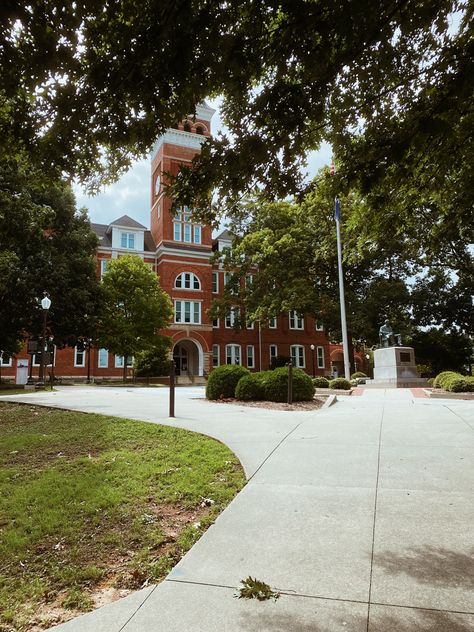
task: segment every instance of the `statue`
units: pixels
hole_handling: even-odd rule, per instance
[[[386,319],[381,327],[380,326],[379,335],[380,347],[387,348],[393,346],[401,346],[401,335],[394,333],[388,319]]]

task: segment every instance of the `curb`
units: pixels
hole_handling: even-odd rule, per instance
[[[328,408],[333,405],[337,402],[337,396],[335,395],[329,395],[325,402],[321,408],[322,409]]]

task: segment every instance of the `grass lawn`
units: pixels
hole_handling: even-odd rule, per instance
[[[98,415],[62,411],[0,401],[0,628],[1,632],[41,630],[164,577],[246,482],[240,463],[230,450],[215,440],[180,429]]]

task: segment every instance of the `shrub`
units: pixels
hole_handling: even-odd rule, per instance
[[[336,378],[332,380],[331,380],[328,386],[332,389],[348,390],[352,387],[351,386],[350,382],[344,378]]]
[[[214,369],[209,376],[206,387],[206,398],[213,400],[224,398],[234,397],[236,387],[241,377],[250,373],[247,368],[236,365],[224,365]]]
[[[451,378],[456,377],[463,377],[459,373],[452,371],[445,371],[438,374],[435,379],[433,385],[436,388],[446,388],[446,384]]]
[[[169,351],[170,345],[167,339],[153,348],[136,354],[134,361],[134,372],[136,377],[149,377],[168,376],[170,372],[170,366]]]
[[[417,372],[420,377],[425,377],[427,378],[432,376],[433,372],[433,370],[431,364],[427,363],[428,364],[417,364],[416,366]]]
[[[251,373],[242,377],[241,377],[235,389],[235,397],[240,400],[249,401],[251,400],[256,401],[264,399],[264,386],[262,380],[262,374],[258,373]]]
[[[361,372],[356,372],[351,375],[351,379],[366,378],[368,377],[365,373]]]
[[[320,376],[313,378],[313,385],[317,388],[329,388],[329,381],[327,378]]]
[[[283,402],[287,401],[288,387],[288,367],[282,367],[271,371],[264,372],[261,378],[264,387],[265,399],[269,401]],[[301,369],[295,368],[293,371],[293,401],[311,401],[314,396],[314,386],[311,378]]]
[[[471,391],[471,385],[469,381],[464,377],[459,375],[460,376],[453,376],[449,381],[445,382],[444,388],[450,392],[467,392]]]
[[[288,356],[278,355],[271,359],[270,369],[273,370],[280,367],[285,367],[291,360],[292,359]]]

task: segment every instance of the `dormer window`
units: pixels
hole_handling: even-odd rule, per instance
[[[121,235],[121,248],[128,249],[135,249],[135,234],[133,233],[122,232]]]

